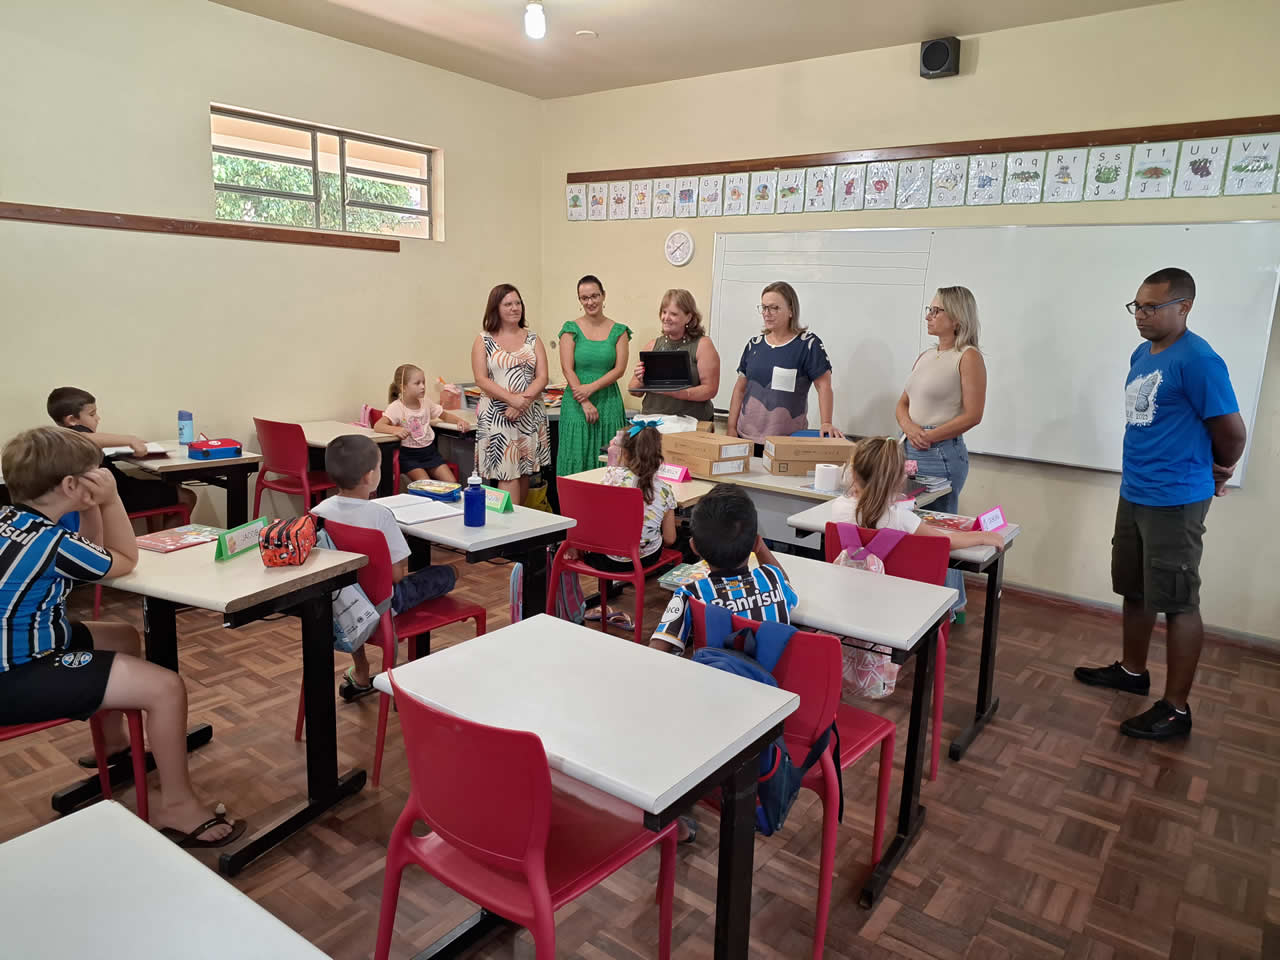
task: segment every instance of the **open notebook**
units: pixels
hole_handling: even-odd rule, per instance
[[[460,504],[437,501],[411,494],[398,495],[374,499],[370,501],[390,508],[398,523],[413,524],[461,515],[463,510]]]
[[[132,447],[124,445],[104,448],[102,451],[105,456],[133,456]],[[146,457],[158,457],[167,455],[166,449],[163,444],[156,442],[148,442],[145,444],[146,450]]]

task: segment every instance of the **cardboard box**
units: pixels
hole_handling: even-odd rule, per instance
[[[693,475],[707,478],[711,478],[747,472],[748,458],[739,458],[716,460],[685,455],[677,455],[680,459],[674,459],[671,455],[665,459],[670,463],[678,463],[687,467]]]
[[[714,461],[730,459],[743,459],[751,457],[752,447],[751,441],[699,431],[691,431],[680,433],[662,435],[662,442],[664,459],[670,462],[685,462],[674,457],[685,456]]]
[[[766,471],[773,475],[786,476],[814,476],[816,466],[820,463],[830,463],[834,461],[825,459],[816,461],[785,459],[775,459],[766,452],[762,458],[762,463]],[[843,466],[842,462],[836,462],[836,466]]]
[[[853,452],[854,444],[850,440],[838,438],[829,438],[774,436],[765,438],[764,447],[764,454],[776,461],[807,461],[811,463],[823,462],[840,464],[847,463]]]

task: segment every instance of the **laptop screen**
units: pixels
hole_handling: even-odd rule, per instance
[[[641,351],[641,360],[645,367],[644,374],[645,385],[679,383],[692,384],[692,368],[690,355],[684,351]]]

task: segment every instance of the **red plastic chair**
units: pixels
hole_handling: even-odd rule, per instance
[[[414,862],[445,885],[485,908],[531,930],[537,960],[552,960],[556,955],[555,912],[655,845],[662,845],[657,895],[659,907],[659,959],[670,960],[678,824],[674,822],[657,834],[644,828],[641,811],[579,782],[559,777],[554,788],[542,742],[536,734],[483,725],[443,713],[403,692],[391,673],[411,775],[411,793],[389,839],[375,960],[388,958],[403,869]],[[419,819],[433,830],[427,836],[414,837],[413,826]]]
[[[939,585],[945,585],[950,549],[947,538],[910,535],[903,538],[884,563],[886,575]],[[936,780],[940,756],[942,715],[949,622],[945,619],[937,636],[932,722],[931,758],[929,780]],[[828,522],[825,531],[825,552],[827,562],[833,562],[841,551],[840,524]],[[877,531],[866,528],[857,527],[860,541],[868,544]]]
[[[368,642],[382,648],[382,670],[387,670],[396,663],[398,639],[408,638],[411,659],[417,656],[417,636],[454,623],[474,618],[477,636],[486,633],[486,610],[479,605],[466,603],[446,595],[426,601],[407,611],[393,615],[388,607],[383,614],[374,635]],[[358,583],[375,607],[391,598],[393,591],[393,571],[385,536],[380,530],[361,528],[325,519],[324,527],[338,549],[367,556],[370,562],[357,573]],[[379,694],[380,700],[372,783],[379,786],[390,701],[388,694]],[[301,740],[305,719],[304,694],[300,689],[294,741]]]
[[[399,488],[399,479],[401,475],[399,465],[399,447],[397,446],[393,453],[392,463],[393,475],[396,479],[397,492]],[[370,429],[384,416],[384,410],[370,407],[368,412]],[[446,461],[445,465],[449,467],[457,481],[460,477],[458,466],[455,462]]]
[[[791,758],[798,763],[835,720],[839,733],[839,771],[850,767],[879,743],[880,747],[877,795],[870,864],[873,870],[880,860],[892,774],[896,729],[892,721],[841,702],[842,665],[839,639],[827,634],[796,631],[773,672],[781,688],[800,695],[800,707],[785,720],[783,734]],[[819,795],[823,805],[823,828],[813,950],[814,960],[822,959],[832,890],[840,798],[840,776],[834,759],[834,739],[801,784]],[[691,603],[694,647],[705,647],[705,604],[694,599]],[[751,620],[733,615],[733,630],[754,626]]]
[[[155,517],[177,516],[183,525],[190,523],[190,508],[180,502],[175,505],[139,511],[127,514],[130,520],[144,519]],[[97,583],[94,588],[93,617],[96,621],[100,614],[103,594],[102,583]]]
[[[561,515],[575,519],[577,524],[566,532],[566,538],[555,554],[548,583],[547,610],[555,610],[554,595],[562,574],[568,572],[598,578],[602,606],[607,595],[607,582],[617,580],[632,584],[635,590],[634,641],[644,644],[643,615],[646,577],[660,567],[682,561],[680,550],[665,547],[659,550],[657,558],[647,566],[640,564],[639,547],[643,524],[644,501],[642,492],[635,488],[611,486],[561,477],[557,481]],[[633,572],[602,571],[579,559],[567,559],[565,553],[575,548],[580,554],[587,551],[617,556],[631,556]],[[600,630],[607,633],[607,618],[601,615]]]
[[[311,470],[309,464],[309,450],[301,424],[270,421],[254,417],[262,460],[255,485],[254,518],[259,516],[261,498],[264,488],[303,498],[304,511],[310,509],[323,493],[336,487],[323,470]],[[267,473],[279,474],[274,478],[268,478]]]
[[[142,716],[140,710],[124,710],[130,734],[131,756],[138,818],[149,823],[149,811],[146,774],[146,764]],[[90,727],[94,751],[103,798],[112,799],[112,791],[108,767],[101,713],[96,713],[88,719]],[[0,742],[7,741],[72,722],[69,718],[34,723],[6,726],[0,726]]]

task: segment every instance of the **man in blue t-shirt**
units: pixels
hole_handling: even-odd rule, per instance
[[[1150,709],[1121,723],[1121,733],[1138,738],[1161,740],[1191,732],[1191,714],[1187,701],[1203,642],[1203,625],[1199,609],[1200,565],[1205,519],[1214,495],[1221,496],[1246,445],[1246,432],[1225,364],[1204,339],[1187,329],[1187,318],[1195,299],[1195,284],[1189,272],[1169,267],[1147,277],[1128,307],[1145,342],[1133,351],[1125,392],[1125,430],[1121,487],[1112,550],[1112,589],[1123,597],[1123,660],[1101,668],[1077,667],[1074,675],[1080,682],[1146,695],[1151,685],[1145,662],[1157,613],[1165,613],[1167,628],[1167,677],[1164,695]]]

